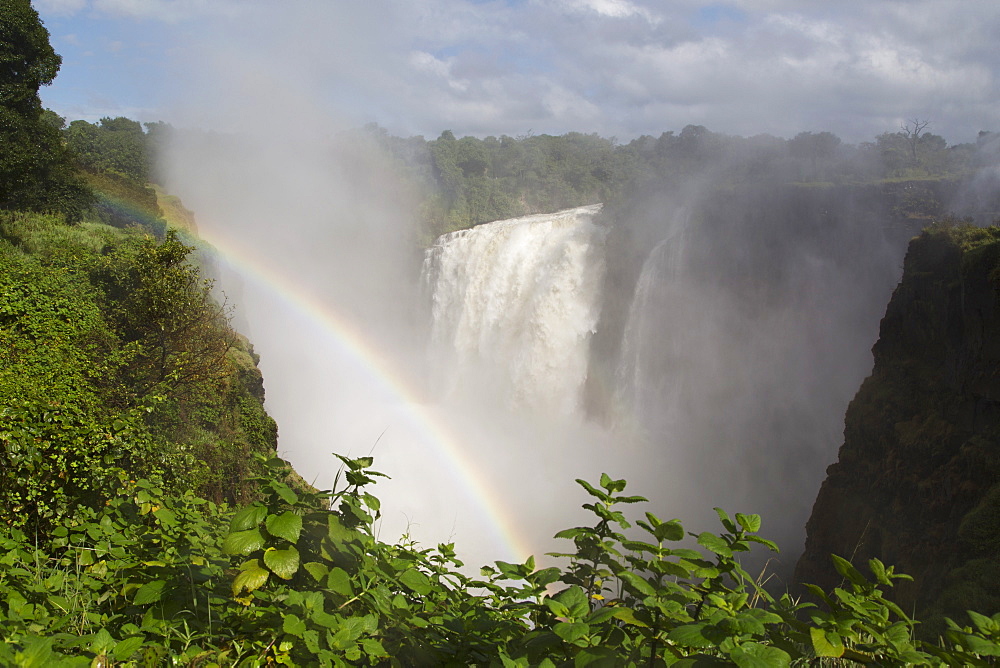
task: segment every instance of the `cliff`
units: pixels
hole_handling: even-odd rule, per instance
[[[815,583],[829,589],[841,581],[829,562],[833,552],[860,566],[875,556],[915,579],[897,586],[893,596],[904,609],[926,619],[942,614],[963,620],[966,608],[990,614],[1000,609],[1000,293],[1000,229],[966,227],[929,229],[910,242],[902,279],[895,290],[881,324],[879,340],[873,348],[874,368],[849,406],[838,461],[829,468],[807,525],[806,548],[796,567],[796,581]]]

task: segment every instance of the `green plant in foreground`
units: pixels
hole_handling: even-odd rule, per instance
[[[288,466],[276,457],[262,462],[261,500],[235,511],[186,494],[173,496],[147,480],[127,484],[121,495],[99,510],[80,508],[42,541],[15,529],[0,529],[0,665],[25,666],[357,666],[604,666],[995,665],[1000,652],[1000,617],[970,613],[971,627],[954,623],[936,645],[913,640],[913,621],[883,595],[900,576],[876,560],[869,562],[872,580],[844,559],[833,557],[845,585],[828,593],[812,587],[815,604],[773,597],[741,566],[739,556],[756,544],[773,551],[776,545],[758,536],[760,516],[718,512],[723,532],[686,533],[679,520],[665,521],[649,512],[633,523],[620,508],[646,500],[623,494],[627,482],[602,475],[598,485],[578,481],[590,496],[595,525],[562,530],[557,536],[573,541],[573,551],[550,555],[567,561],[564,567],[497,562],[476,579],[464,574],[451,544],[429,549],[404,541],[393,545],[376,540],[373,528],[380,512],[379,500],[366,490],[381,474],[371,470],[372,459],[340,457],[344,467],[333,491],[296,491],[284,483]]]

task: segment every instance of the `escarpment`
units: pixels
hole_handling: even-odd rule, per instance
[[[816,583],[826,588],[837,586],[841,578],[830,565],[829,553],[840,555],[863,567],[874,556],[915,579],[897,584],[892,595],[905,611],[926,618],[942,615],[958,618],[969,607],[988,614],[1000,610],[1000,228],[958,227],[927,230],[909,244],[902,279],[890,300],[874,349],[874,369],[849,406],[845,421],[845,438],[836,463],[830,466],[807,525],[806,549],[796,568],[796,581]]]

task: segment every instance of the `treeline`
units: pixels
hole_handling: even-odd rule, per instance
[[[421,137],[397,138],[373,123],[360,132],[395,158],[423,196],[420,216],[429,237],[493,220],[599,202],[614,202],[653,189],[675,187],[711,179],[713,189],[765,181],[816,186],[883,183],[902,180],[925,181],[960,180],[1000,160],[1000,135],[982,130],[976,142],[949,146],[943,138],[926,131],[927,123],[914,121],[898,131],[882,133],[873,141],[851,146],[829,132],[803,132],[788,140],[763,134],[747,138],[712,132],[703,126],[689,125],[676,134],[668,131],[657,137],[644,135],[625,144],[593,134],[537,135],[457,138],[448,130],[430,142]]]

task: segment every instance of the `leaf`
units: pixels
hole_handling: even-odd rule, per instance
[[[634,610],[624,607],[616,607],[614,610],[614,617],[628,624],[643,627],[648,627],[648,624],[636,618]]]
[[[844,577],[849,580],[852,584],[859,585],[867,584],[867,579],[847,560],[835,554],[830,554],[831,558],[834,564],[835,569]]]
[[[18,664],[19,668],[45,668],[52,665],[53,661],[52,638],[30,637],[24,641],[24,650],[18,653]]]
[[[415,569],[408,569],[400,575],[400,582],[416,593],[422,595],[428,595],[432,589],[432,584],[429,578],[423,573]]]
[[[249,554],[263,547],[265,543],[265,539],[258,528],[254,528],[249,530],[234,532],[227,535],[222,545],[223,552],[227,554]]]
[[[709,532],[703,532],[697,536],[697,543],[714,553],[723,557],[732,558],[732,551],[724,539],[716,535]]]
[[[290,505],[294,505],[298,500],[298,496],[289,486],[284,483],[276,481],[272,481],[270,485],[273,491],[283,500]]]
[[[389,658],[388,654],[379,640],[371,638],[366,638],[359,641],[366,654],[371,657],[382,658]]]
[[[290,511],[286,511],[279,515],[268,515],[265,522],[266,530],[273,536],[284,539],[292,543],[297,542],[302,529],[302,517]]]
[[[989,635],[997,632],[1000,628],[1000,624],[992,618],[986,616],[971,610],[967,610],[967,614],[980,632],[985,635]]]
[[[111,635],[106,628],[101,628],[94,636],[90,646],[91,651],[99,654],[104,652],[115,644],[115,640]]]
[[[288,548],[280,550],[272,547],[265,550],[263,557],[264,563],[274,574],[283,579],[287,580],[292,578],[298,570],[299,564],[299,552],[293,545]]]
[[[836,633],[825,631],[822,629],[811,627],[810,632],[813,648],[817,656],[824,657],[838,658],[842,656],[845,650],[842,640]]]
[[[318,562],[310,562],[302,565],[303,568],[312,576],[314,580],[318,582],[327,577],[330,569],[325,564]]]
[[[749,642],[735,647],[730,655],[733,660],[739,668],[784,668],[790,665],[791,657],[785,652],[778,648],[757,643]]]
[[[684,539],[684,529],[680,522],[676,520],[662,523],[655,527],[654,532],[655,537],[661,541],[678,541]]]
[[[265,569],[261,568],[257,560],[251,560],[244,563],[241,567],[241,573],[237,575],[234,580],[232,588],[234,596],[239,596],[241,592],[245,591],[249,594],[264,585],[269,576],[269,572]]]
[[[656,591],[644,578],[630,571],[624,571],[617,575],[622,581],[643,596],[651,596],[655,595]]]
[[[166,508],[159,508],[152,513],[160,523],[168,527],[176,524],[176,514],[172,511]]]
[[[115,660],[119,662],[123,662],[130,658],[134,653],[140,649],[145,642],[145,637],[141,635],[137,635],[124,639],[116,645],[112,653]]]
[[[299,638],[302,638],[307,628],[306,623],[297,616],[293,614],[287,614],[283,616],[283,621],[282,628],[283,632]]]
[[[230,523],[230,532],[234,532],[245,531],[256,527],[263,521],[267,514],[267,509],[260,505],[255,504],[242,509],[235,514]]]
[[[577,618],[586,616],[589,612],[589,604],[586,593],[581,587],[575,585],[564,590],[555,595],[554,599],[568,608],[569,614],[564,616]]]
[[[735,533],[738,529],[727,513],[721,507],[715,507],[714,509],[718,516],[720,521],[726,530]]]
[[[350,576],[344,569],[338,567],[331,570],[327,579],[327,587],[337,593],[346,596],[352,595],[353,589]]]
[[[589,494],[605,502],[610,502],[610,495],[598,489],[583,479],[576,479],[576,482],[582,486]]]
[[[704,623],[678,625],[667,634],[668,639],[684,647],[689,647],[702,648],[716,646],[714,642],[705,637],[703,633],[705,627]]]
[[[745,515],[741,513],[737,513],[735,516],[738,523],[746,532],[755,533],[759,531],[761,526],[761,516],[757,514]]]
[[[156,580],[142,585],[137,591],[133,603],[136,605],[145,605],[159,601],[162,597],[167,584],[166,580]]]
[[[589,633],[590,629],[587,624],[579,622],[559,622],[552,628],[553,632],[565,641],[571,643]]]

